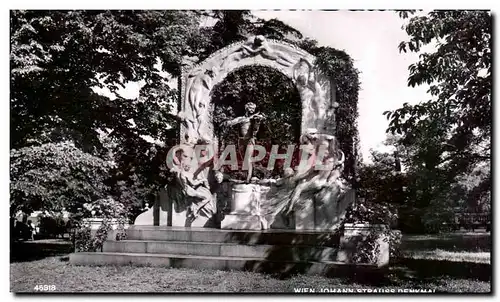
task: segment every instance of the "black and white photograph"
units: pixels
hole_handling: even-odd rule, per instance
[[[109,293],[264,294],[353,296],[364,295],[423,296],[445,294],[492,294],[492,76],[493,14],[491,10],[427,9],[368,9],[9,9],[9,107],[10,292],[16,294]]]

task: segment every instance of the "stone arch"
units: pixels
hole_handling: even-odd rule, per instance
[[[334,119],[335,90],[332,80],[314,67],[316,57],[301,49],[291,44],[276,40],[268,40],[261,36],[252,36],[248,40],[232,44],[214,53],[205,60],[183,74],[181,78],[181,96],[180,116],[182,120],[180,134],[181,143],[193,143],[202,138],[212,141],[216,141],[212,119],[212,102],[210,93],[213,87],[225,79],[229,73],[244,66],[257,65],[272,67],[291,79],[300,93],[302,109],[301,133],[305,133],[308,128],[314,128],[321,132],[334,135],[335,130]]]

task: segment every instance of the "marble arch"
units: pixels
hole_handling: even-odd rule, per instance
[[[296,86],[300,94],[302,105],[302,113],[301,132],[303,133],[309,128],[314,128],[323,133],[335,134],[335,87],[332,80],[313,67],[317,58],[307,52],[291,44],[275,40],[268,40],[262,36],[254,36],[245,41],[234,43],[214,53],[205,60],[186,71],[184,69],[181,79],[180,97],[181,102],[178,116],[182,120],[180,135],[181,143],[193,143],[201,138],[213,141],[218,140],[214,136],[212,117],[213,108],[210,93],[213,87],[225,79],[229,73],[244,66],[257,65],[272,67],[290,78]]]

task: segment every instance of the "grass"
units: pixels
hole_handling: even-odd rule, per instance
[[[490,261],[491,240],[484,236],[461,235],[463,237],[452,235],[426,236],[408,236],[404,238],[403,249],[404,257],[392,264],[389,271],[385,276],[368,283],[359,278],[329,278],[318,276],[297,275],[286,278],[270,275],[247,272],[124,266],[120,267],[111,266],[95,267],[73,266],[68,262],[71,245],[65,240],[53,240],[18,243],[11,246],[11,291],[19,293],[34,292],[35,285],[56,285],[56,292],[127,292],[131,293],[148,292],[227,293],[252,293],[259,292],[282,293],[293,293],[296,288],[309,288],[318,291],[322,289],[418,289],[431,289],[437,292],[458,293],[490,293],[492,271]]]
[[[490,292],[491,287],[489,282],[466,279],[455,279],[441,276],[425,280],[415,278],[410,275],[404,276],[394,271],[389,274],[389,279],[377,285],[371,284],[353,283],[352,280],[339,278],[328,278],[317,276],[296,275],[286,279],[281,279],[268,275],[249,272],[162,268],[154,267],[113,266],[93,267],[74,266],[69,264],[66,256],[54,256],[39,260],[11,263],[11,292],[34,292],[34,287],[38,284],[56,286],[56,292],[128,292],[132,293],[143,292],[189,292],[208,293],[212,292],[225,293],[245,293],[260,292],[293,293],[295,288],[312,288],[318,291],[323,288],[332,289],[340,288],[363,289],[376,289],[383,288],[390,289],[409,288],[432,289],[438,292]]]
[[[427,251],[437,249],[458,252],[456,251],[479,252],[487,252],[491,251],[492,242],[491,241],[491,235],[488,233],[445,233],[447,234],[429,235],[404,235],[402,242],[402,250],[407,251]]]
[[[433,250],[425,251],[408,251],[403,253],[404,258],[421,259],[442,260],[456,262],[465,262],[480,263],[491,264],[491,252],[474,252],[460,251],[456,252],[454,251],[449,251],[438,249]]]

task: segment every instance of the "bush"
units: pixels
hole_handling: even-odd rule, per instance
[[[108,196],[109,197],[99,199],[91,203],[84,204],[82,209],[85,213],[84,217],[114,218],[118,218],[126,215],[126,210],[125,206],[121,203],[117,201],[112,197]]]
[[[40,219],[39,226],[41,235],[49,237],[56,237],[65,233],[68,232],[67,227],[67,223],[65,219],[60,215],[56,215],[58,216],[44,216],[40,217]]]
[[[76,251],[85,251],[89,252],[102,251],[104,241],[107,240],[109,232],[112,230],[111,219],[118,219],[118,226],[115,240],[126,240],[126,234],[124,226],[126,222],[126,209],[124,205],[113,198],[109,196],[98,200],[94,201],[96,202],[84,204],[78,215],[73,218],[73,223],[77,228],[74,237]],[[93,217],[104,218],[95,235],[92,238],[90,224],[88,223],[82,223],[84,218],[90,218]]]
[[[104,219],[101,224],[93,238],[92,235],[90,223],[85,223],[80,226],[75,232],[74,237],[75,247],[75,251],[80,252],[93,252],[102,251],[103,245],[107,239],[109,231],[111,231],[111,225],[109,219]]]
[[[93,251],[102,251],[103,245],[104,243],[107,239],[109,231],[111,231],[111,224],[110,224],[108,219],[104,219],[96,233],[95,237],[92,239],[92,243]]]
[[[389,255],[390,259],[399,258],[401,255],[401,250],[402,236],[400,231],[392,230],[388,228],[380,229],[374,228],[369,232],[362,235],[358,235],[350,238],[345,248],[351,253],[349,260],[355,263],[376,263],[378,259],[377,259],[381,251],[380,240],[382,236],[383,243],[384,242],[389,244]]]
[[[122,218],[118,220],[118,226],[116,232],[116,236],[115,240],[119,241],[121,240],[125,240],[127,239],[127,235],[124,227],[125,223],[126,222],[124,218]]]
[[[75,247],[75,251],[78,252],[88,252],[93,250],[93,245],[90,224],[84,224],[75,230],[73,240]]]
[[[397,223],[398,216],[395,207],[390,204],[386,203],[366,202],[360,202],[356,205],[351,207],[347,210],[345,222],[348,223],[359,223],[378,224],[382,224],[386,225],[390,227],[394,227]]]
[[[376,230],[373,231],[365,237],[356,242],[357,250],[353,260],[363,263],[371,262],[375,260],[374,258],[378,253],[380,248],[376,241],[379,235],[389,240],[390,258],[396,258],[400,256],[402,237],[401,231],[391,229],[396,226],[398,218],[397,212],[395,206],[387,203],[365,202],[360,202],[356,205],[349,208],[346,214],[346,223],[380,224],[388,226],[384,231]]]
[[[402,235],[401,231],[397,230],[390,230],[388,235],[389,235],[390,258],[398,258],[400,257],[402,252],[401,248],[402,242]]]
[[[351,238],[350,247],[354,252],[352,255],[350,260],[355,263],[377,263],[377,257],[380,252],[380,246],[377,241],[379,235],[381,235],[380,232],[372,231],[366,236],[358,236]]]

